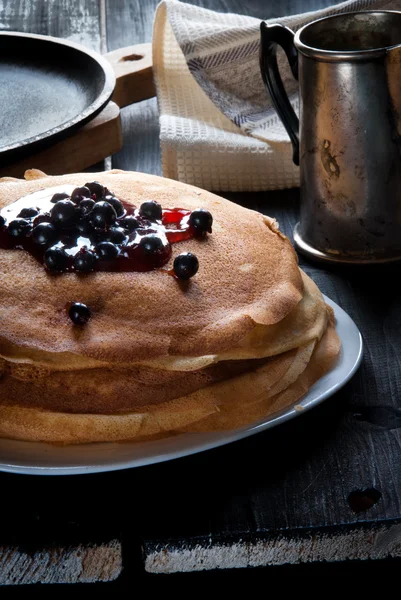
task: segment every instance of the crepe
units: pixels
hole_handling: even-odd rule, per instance
[[[303,285],[295,253],[289,241],[278,230],[273,220],[194,187],[146,174],[112,171],[95,175],[119,198],[138,206],[145,200],[154,199],[167,208],[208,209],[214,215],[213,234],[204,239],[179,242],[179,252],[196,252],[200,265],[199,275],[187,285],[175,285],[171,278],[157,270],[141,273],[94,272],[83,278],[69,272],[59,277],[52,276],[28,253],[0,249],[0,319],[2,323],[0,339],[17,346],[52,352],[69,352],[102,361],[123,363],[171,355],[197,356],[221,352],[232,347],[258,324],[269,325],[280,322],[302,299]],[[6,181],[0,184],[0,208],[28,194],[44,188],[70,184],[78,186],[88,181],[88,173],[64,176],[40,178],[28,181]],[[68,299],[90,305],[95,315],[86,328],[78,333],[71,326],[64,309]],[[172,260],[166,268],[172,268]]]
[[[24,250],[0,250],[0,437],[69,444],[105,441],[140,440],[192,431],[208,431],[240,427],[298,400],[320,375],[330,369],[340,348],[332,313],[315,284],[298,267],[296,254],[274,220],[191,186],[141,173],[113,171],[96,174],[96,178],[119,198],[136,206],[149,199],[157,200],[165,208],[207,209],[214,215],[213,233],[202,240],[192,239],[173,245],[173,256],[166,268],[170,269],[176,252],[196,252],[201,267],[191,282],[178,282],[158,269],[148,272],[96,272],[81,277],[74,273],[49,274],[39,262]],[[51,178],[35,171],[28,173],[28,181],[8,180],[0,182],[0,208],[40,189],[66,185],[83,185],[88,179],[88,173]],[[85,327],[73,327],[66,313],[66,300],[83,302],[91,307],[93,315]]]
[[[304,362],[299,375],[294,381],[291,377],[288,388],[274,396],[268,393],[279,366],[272,361],[281,361],[282,356],[277,357],[255,371],[246,373],[238,377],[205,387],[202,391],[158,405],[154,405],[142,411],[112,415],[76,414],[43,410],[18,406],[8,406],[0,405],[0,436],[24,440],[54,442],[66,444],[143,439],[186,432],[203,432],[233,429],[258,421],[277,411],[298,401],[315,381],[331,368],[338,355],[340,344],[332,324],[330,325],[313,353],[309,362]]]

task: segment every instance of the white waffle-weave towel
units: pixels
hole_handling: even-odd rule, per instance
[[[219,13],[173,0],[163,0],[156,10],[153,34],[153,61],[160,116],[163,175],[213,191],[254,191],[289,188],[299,186],[299,169],[292,163],[292,149],[288,136],[277,115],[264,88],[259,69],[259,39],[260,19],[240,15]],[[336,13],[363,10],[401,10],[401,0],[349,0],[322,10],[266,21],[283,23],[295,31],[310,21]],[[298,111],[297,86],[282,56],[280,70],[294,108]]]

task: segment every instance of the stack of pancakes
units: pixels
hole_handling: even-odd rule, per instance
[[[156,200],[164,208],[207,209],[213,214],[213,233],[202,240],[192,239],[173,245],[173,254],[168,269],[179,252],[192,252],[199,258],[199,271],[192,280],[181,283],[160,269],[147,272],[95,272],[81,277],[75,273],[49,274],[33,256],[22,250],[0,250],[0,436],[17,439],[66,443],[147,439],[182,432],[235,429],[263,418],[267,415],[297,402],[317,379],[331,368],[340,349],[332,312],[315,285],[298,267],[296,254],[274,220],[202,190],[170,180],[133,172],[112,171],[96,174],[96,178],[119,198],[138,206],[146,200]],[[25,181],[5,178],[0,182],[0,208],[38,190],[63,185],[82,186],[88,179],[88,173],[49,178],[39,171],[29,171]],[[67,302],[82,302],[92,309],[92,317],[84,328],[72,325],[65,308]]]

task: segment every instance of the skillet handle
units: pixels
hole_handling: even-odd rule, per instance
[[[116,84],[112,99],[117,105],[121,108],[130,104],[154,97],[156,93],[155,87],[153,81],[152,56],[152,47],[151,43],[146,43],[125,47],[105,54],[105,58],[112,64],[116,78]]]

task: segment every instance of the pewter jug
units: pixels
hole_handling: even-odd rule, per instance
[[[364,263],[401,260],[401,11],[367,11],[332,16],[309,23],[295,34],[285,26],[261,24],[261,41],[260,62],[262,75],[275,107],[292,141],[294,162],[300,165],[301,200],[300,219],[294,231],[294,240],[298,250],[312,258],[335,262]],[[299,81],[300,115],[298,119],[286,94],[279,72],[276,55],[277,46],[281,46],[286,54],[293,74]]]

